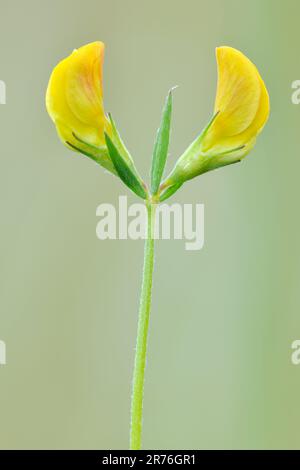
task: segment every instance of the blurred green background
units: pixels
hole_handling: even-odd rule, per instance
[[[171,150],[168,170],[212,114],[216,83],[215,46],[227,44],[242,50],[257,64],[270,92],[272,110],[270,120],[251,155],[242,164],[212,172],[185,185],[172,201],[205,204],[205,246],[200,252],[185,251],[183,241],[158,241],[144,408],[144,449],[300,448],[300,366],[291,365],[291,342],[300,338],[299,159],[299,129],[300,107],[291,103],[291,82],[300,78],[300,67],[298,47],[300,3],[295,0],[217,0],[203,1],[75,0],[22,1],[1,0],[0,77],[7,84],[7,105],[0,105],[1,141],[0,203],[1,207],[0,338],[7,343],[7,366],[0,366],[0,448],[10,448],[87,448],[128,448],[130,398],[143,248],[143,241],[99,241],[96,237],[96,207],[102,202],[117,203],[119,194],[129,194],[116,178],[111,177],[87,159],[73,154],[61,145],[44,107],[44,95],[51,69],[74,48],[98,39],[106,43],[104,82],[106,110],[112,112],[142,174],[148,174],[153,143],[165,96],[170,86],[179,85],[175,93]]]

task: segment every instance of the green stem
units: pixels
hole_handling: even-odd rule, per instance
[[[151,302],[151,295],[153,271],[154,259],[154,240],[155,210],[155,204],[147,203],[147,237],[145,241],[144,256],[144,262],[142,288],[141,292],[139,314],[137,336],[135,359],[132,390],[131,409],[131,421],[130,444],[130,449],[135,450],[141,449],[142,422],[143,404],[144,382],[147,348],[147,344],[149,321]]]

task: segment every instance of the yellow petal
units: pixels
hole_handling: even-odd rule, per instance
[[[46,95],[46,105],[49,114],[56,125],[59,135],[64,142],[68,141],[75,142],[71,133],[74,133],[83,140],[93,145],[100,146],[104,144],[104,130],[110,127],[104,112],[103,105],[102,80],[102,69],[104,54],[104,44],[101,42],[95,42],[86,45],[76,50],[68,57],[60,62],[54,69],[50,78]]]
[[[218,69],[218,82],[215,103],[214,116],[204,130],[187,149],[179,159],[171,173],[164,183],[164,188],[171,187],[211,170],[238,162],[250,152],[256,143],[256,138],[263,128],[268,118],[270,109],[268,92],[262,79],[255,65],[244,55],[239,51],[230,47],[221,47],[216,50]]]
[[[236,49],[229,47],[219,47],[216,51],[218,70],[218,81],[215,105],[215,110],[218,114],[203,141],[202,149],[206,152],[211,150],[216,151],[222,151],[240,146],[245,145],[257,135],[262,129],[269,116],[269,97],[264,83],[256,67],[246,56]]]

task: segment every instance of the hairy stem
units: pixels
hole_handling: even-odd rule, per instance
[[[147,203],[147,237],[145,241],[144,256],[144,262],[142,286],[140,301],[137,336],[135,359],[132,390],[131,409],[130,449],[135,450],[141,449],[142,423],[143,406],[144,384],[145,370],[147,350],[147,345],[149,321],[151,302],[151,295],[153,271],[154,259],[154,236],[155,214],[155,204]]]

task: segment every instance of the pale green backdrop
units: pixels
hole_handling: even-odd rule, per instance
[[[142,241],[100,241],[95,237],[96,207],[102,202],[117,202],[119,194],[128,194],[127,189],[88,160],[63,148],[45,111],[44,93],[53,66],[76,47],[98,39],[107,43],[104,76],[106,110],[112,112],[142,174],[148,174],[153,143],[165,95],[171,86],[179,85],[174,96],[173,129],[169,167],[206,123],[212,112],[216,83],[215,46],[226,44],[240,49],[256,63],[270,91],[272,116],[253,153],[241,164],[213,172],[189,183],[173,199],[177,202],[205,203],[205,246],[201,252],[185,252],[183,241],[162,241],[158,243],[145,396],[144,447],[160,449],[243,448],[300,448],[300,366],[291,365],[291,342],[300,338],[299,157],[300,106],[291,103],[291,82],[300,78],[299,37],[300,3],[295,0],[208,0],[151,0],[84,0],[0,0],[0,78],[7,84],[7,105],[0,105],[1,139],[0,206],[1,213],[0,314],[0,338],[7,343],[7,366],[0,366],[0,448],[19,448],[124,448],[128,447],[129,407],[143,247]]]

